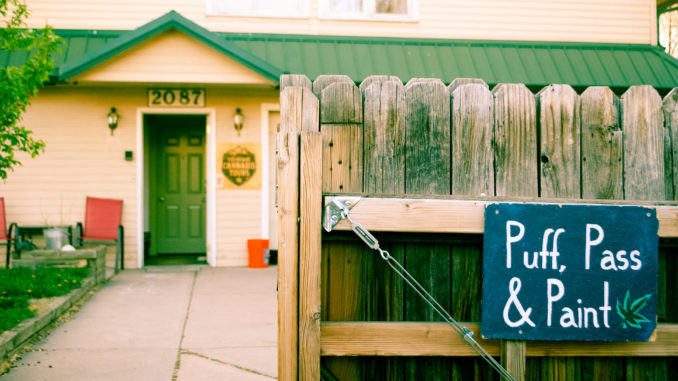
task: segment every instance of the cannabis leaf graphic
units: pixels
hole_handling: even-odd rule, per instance
[[[649,322],[647,318],[639,313],[646,304],[652,295],[653,294],[648,294],[633,301],[631,301],[630,290],[627,290],[623,305],[617,300],[616,304],[617,312],[622,318],[623,320],[622,324],[623,328],[627,328],[627,324],[632,327],[637,328],[641,328],[640,323]]]

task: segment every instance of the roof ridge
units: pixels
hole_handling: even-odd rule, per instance
[[[126,32],[97,51],[92,52],[69,64],[62,66],[59,70],[59,79],[64,80],[72,77],[144,41],[154,36],[171,29],[175,29],[192,37],[223,53],[277,83],[282,72],[280,69],[259,58],[230,41],[224,39],[182,16],[173,10],[145,24],[136,29]]]

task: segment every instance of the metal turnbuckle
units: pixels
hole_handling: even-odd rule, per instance
[[[350,210],[360,201],[360,197],[334,197],[325,207],[323,222],[324,229],[329,233],[340,222],[345,219],[350,223],[353,231],[368,247],[377,251],[391,269],[399,276],[437,313],[441,316],[443,320],[455,330],[471,347],[478,354],[495,370],[505,379],[509,381],[515,381],[514,377],[493,358],[475,339],[472,331],[458,323],[445,308],[440,305],[433,297],[406,269],[385,250],[380,248],[378,240],[364,227],[350,217]]]

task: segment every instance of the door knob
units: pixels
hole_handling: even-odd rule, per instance
[[[161,196],[157,199],[161,202],[164,202],[165,201],[165,197],[163,196]]]

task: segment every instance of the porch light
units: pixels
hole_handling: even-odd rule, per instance
[[[234,117],[234,127],[235,129],[238,133],[239,136],[241,131],[243,127],[244,117],[240,108],[236,108],[235,114]]]
[[[107,120],[108,126],[111,132],[111,136],[113,136],[113,132],[117,127],[120,116],[117,112],[115,107],[112,107],[110,111],[107,115]]]

